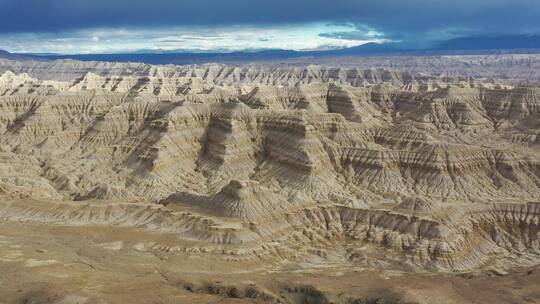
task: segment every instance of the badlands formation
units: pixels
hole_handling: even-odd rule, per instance
[[[249,65],[155,66],[140,64],[63,61],[41,62],[0,60],[0,212],[1,292],[10,303],[260,303],[540,303],[538,286],[540,257],[540,85],[518,83],[513,79],[451,75],[415,71],[350,67]]]

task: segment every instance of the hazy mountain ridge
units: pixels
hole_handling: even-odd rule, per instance
[[[379,56],[383,55],[402,56],[413,56],[483,54],[516,53],[540,53],[540,36],[532,35],[506,35],[508,36],[476,37],[463,37],[441,42],[431,48],[419,49],[403,48],[400,43],[387,43],[383,44],[369,43],[355,47],[331,50],[311,51],[299,51],[278,49],[270,50],[251,50],[231,52],[222,51],[216,52],[207,51],[203,52],[175,51],[157,51],[153,52],[149,50],[139,51],[128,53],[104,54],[76,54],[72,55],[50,54],[35,55],[13,54],[4,51],[0,54],[0,58],[26,60],[32,59],[41,60],[67,59],[89,61],[142,62],[149,64],[186,64],[216,62],[224,62],[276,61],[308,57],[313,59],[318,58],[353,56]]]
[[[514,84],[532,84],[540,82],[540,54],[500,54],[498,55],[455,55],[433,56],[371,56],[367,57],[351,56],[319,58],[302,58],[273,61],[262,61],[246,64],[241,62],[234,65],[230,65],[223,70],[233,69],[240,74],[250,71],[259,71],[267,75],[273,71],[285,73],[292,71],[303,71],[307,73],[309,66],[319,66],[324,69],[333,71],[360,70],[385,70],[416,75],[426,74],[433,77],[450,77],[454,78],[465,77],[488,80],[493,79],[503,79],[507,82]],[[112,75],[117,76],[131,76],[182,75],[189,73],[191,69],[205,69],[217,65],[209,64],[175,65],[151,65],[138,62],[130,62],[126,63],[118,62],[88,61],[60,60],[42,60],[29,62],[0,59],[0,72],[11,71],[18,74],[25,73],[36,78],[50,80],[60,80],[65,81],[85,76],[87,72],[102,76]],[[229,76],[236,75],[232,72]]]

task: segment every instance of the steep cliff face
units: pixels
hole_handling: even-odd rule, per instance
[[[421,267],[443,270],[459,270],[482,266],[488,257],[525,252],[532,258],[538,251],[538,207],[533,203],[540,200],[540,90],[534,86],[514,87],[498,81],[482,81],[467,77],[446,78],[403,72],[315,67],[259,68],[216,65],[184,67],[102,63],[91,67],[78,62],[47,62],[30,64],[11,62],[12,68],[29,74],[2,73],[0,79],[0,194],[7,201],[0,212],[2,218],[76,224],[120,224],[163,230],[191,239],[220,244],[248,244],[253,256],[272,253],[271,241],[281,239],[280,251],[324,240],[374,243],[406,257],[408,262]],[[236,229],[217,228],[223,218],[235,222]],[[351,261],[359,253],[350,248]],[[23,203],[14,199],[36,199]],[[48,70],[51,76],[39,78]],[[197,225],[188,224],[196,218]],[[77,203],[61,201],[90,201]]]

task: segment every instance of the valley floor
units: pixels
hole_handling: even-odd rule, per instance
[[[540,267],[516,268],[507,273],[489,271],[453,274],[388,270],[320,261],[292,262],[285,266],[257,260],[232,260],[223,255],[166,251],[176,245],[190,245],[171,234],[150,233],[136,228],[104,227],[83,227],[0,221],[0,303],[181,303],[538,303],[540,299]],[[144,245],[150,242],[164,244],[160,250],[150,250]]]

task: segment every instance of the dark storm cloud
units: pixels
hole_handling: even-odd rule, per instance
[[[254,25],[268,25],[319,21],[338,22],[351,22],[369,26],[391,37],[421,37],[425,34],[435,32],[484,34],[489,33],[525,33],[536,32],[540,26],[540,0],[360,0],[161,0],[0,0],[0,33],[29,32],[49,32],[101,27],[116,27],[208,26],[249,24]]]

